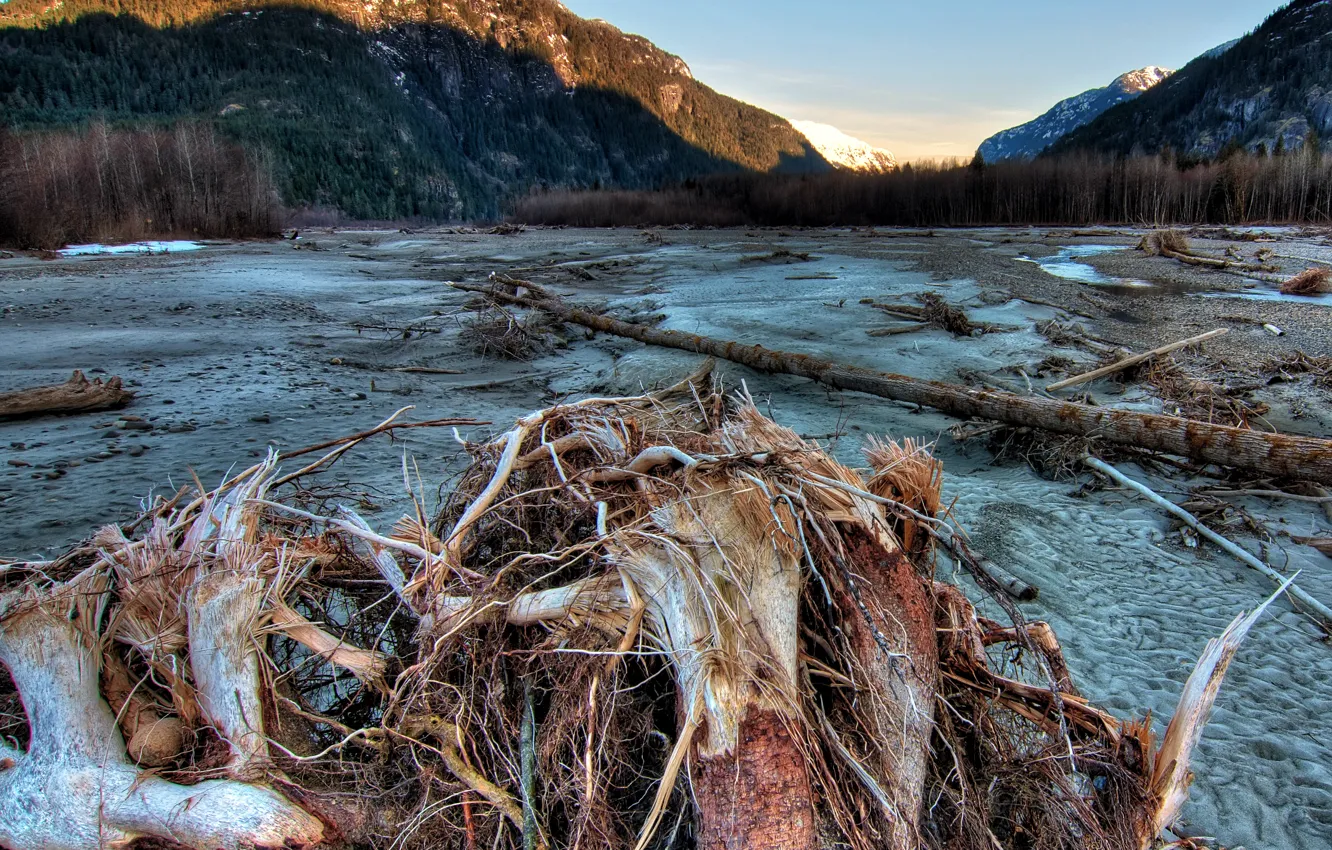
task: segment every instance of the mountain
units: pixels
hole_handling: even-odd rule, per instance
[[[894,170],[898,165],[892,153],[851,136],[830,125],[807,121],[791,120],[792,126],[805,137],[817,153],[836,168],[859,172],[884,173]]]
[[[1168,148],[1188,158],[1213,158],[1229,149],[1300,149],[1308,139],[1332,135],[1332,5],[1324,0],[1298,0],[1273,13],[1259,28],[1219,54],[1200,57],[1160,85],[1130,103],[1111,110],[1060,141],[1051,151],[1089,150],[1115,154],[1156,153]]]
[[[1136,98],[1171,75],[1173,71],[1153,66],[1119,75],[1109,86],[1091,90],[1059,102],[1053,108],[1034,120],[996,134],[983,142],[979,150],[985,161],[993,163],[1004,159],[1036,157],[1052,144],[1070,132],[1088,123],[1116,105]]]
[[[204,123],[270,158],[283,200],[291,206],[332,207],[358,219],[495,217],[514,199],[534,189],[596,187],[648,188],[707,174],[746,171],[826,171],[830,166],[785,119],[723,95],[696,81],[683,60],[606,23],[582,19],[552,0],[59,0],[10,0],[0,8],[0,121],[15,129],[58,129],[100,118],[115,124]]]

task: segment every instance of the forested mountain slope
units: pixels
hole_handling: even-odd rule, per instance
[[[495,216],[509,200],[535,186],[642,188],[710,173],[746,170],[827,170],[827,164],[784,119],[722,95],[695,81],[683,61],[603,22],[582,20],[552,0],[407,0],[394,4],[322,2],[280,5],[199,0],[63,0],[14,0],[0,7],[0,112],[6,125],[20,129],[64,127],[99,117],[115,122],[206,121],[252,148],[270,151],[283,200],[294,206],[330,206],[361,218]]]
[[[1050,149],[1052,154],[1086,149],[1118,154],[1155,153],[1168,148],[1183,156],[1210,158],[1237,146],[1253,151],[1300,148],[1307,140],[1332,134],[1332,5],[1324,0],[1298,0],[1273,14],[1256,30],[1222,52],[1204,55],[1138,98],[1114,108],[1064,138]]]

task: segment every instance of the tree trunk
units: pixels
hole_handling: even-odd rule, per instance
[[[751,708],[740,726],[740,741],[733,751],[699,759],[692,769],[692,789],[698,803],[697,850],[752,850],[756,848],[782,848],[786,850],[815,850],[819,845],[812,790],[805,757],[787,727],[788,721],[774,712]]]
[[[499,286],[452,284],[460,290],[481,293],[508,304],[541,310],[566,322],[655,345],[679,349],[729,360],[763,372],[791,374],[811,379],[835,389],[850,390],[934,408],[959,418],[977,417],[1069,435],[1101,438],[1109,442],[1177,455],[1203,462],[1249,470],[1272,476],[1332,483],[1332,441],[1216,425],[1191,420],[939,383],[842,364],[824,359],[681,332],[632,324],[574,307],[530,284],[500,279],[499,284],[529,288],[534,294],[525,296],[503,291]]]
[[[100,379],[90,382],[81,371],[76,370],[68,381],[62,384],[38,387],[0,394],[0,419],[16,418],[53,413],[71,413],[121,408],[134,397],[134,392],[123,389],[121,379],[116,376],[103,383]]]

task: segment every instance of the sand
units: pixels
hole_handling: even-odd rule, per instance
[[[1075,245],[1133,246],[1137,234],[1078,236],[1069,231],[941,231],[935,237],[865,231],[659,231],[660,242],[631,231],[537,230],[516,236],[434,233],[306,233],[300,241],[209,245],[188,254],[0,259],[0,391],[65,379],[73,368],[122,375],[141,395],[123,412],[0,423],[0,552],[13,558],[50,555],[104,523],[132,517],[146,496],[172,493],[193,471],[209,483],[275,445],[283,451],[371,427],[402,406],[415,405],[410,418],[475,417],[496,425],[462,429],[463,438],[480,439],[523,413],[568,396],[633,390],[677,377],[698,363],[697,357],[571,332],[566,346],[522,364],[479,358],[458,337],[462,296],[443,281],[481,281],[493,270],[531,277],[583,301],[630,312],[666,314],[665,326],[816,354],[927,378],[957,381],[960,374],[1022,391],[1040,361],[1054,353],[1091,365],[1085,353],[1057,349],[1034,331],[1034,322],[1062,316],[1119,345],[1140,350],[1224,325],[1232,331],[1207,351],[1248,361],[1296,350],[1328,354],[1332,306],[1244,298],[1246,280],[1124,250],[1085,258],[1109,284],[1060,279],[1030,261]],[[733,367],[723,369],[729,383],[746,385],[777,420],[831,444],[839,459],[855,463],[866,434],[939,438],[947,496],[979,550],[1043,590],[1024,613],[1053,623],[1084,693],[1125,717],[1143,710],[1168,719],[1194,657],[1231,619],[1269,594],[1269,581],[1210,548],[1191,549],[1158,511],[1125,493],[1044,480],[1023,464],[995,464],[982,440],[959,445],[945,431],[956,422],[940,413]],[[1247,848],[1325,848],[1332,842],[1332,651],[1306,620],[1279,602],[1238,656],[1195,765],[1200,774],[1187,813],[1191,831]],[[431,496],[465,461],[449,431],[411,431],[394,443],[381,436],[348,455],[323,482],[356,482],[362,511],[380,528],[388,528],[406,503],[400,459],[407,452]],[[1303,570],[1299,583],[1314,596],[1332,602],[1332,563],[1288,537],[1330,527],[1318,505],[1246,501],[1274,533],[1266,552],[1277,567]],[[895,322],[859,300],[904,301],[926,290],[966,306],[972,318],[1015,330],[963,339],[936,330],[872,339],[866,332]],[[1332,400],[1301,386],[1264,390],[1274,425],[1301,433],[1332,433]],[[1097,399],[1147,410],[1161,405],[1138,387],[1088,386]],[[1289,232],[1279,253],[1308,258],[1332,254],[1318,235]],[[1124,471],[1170,495],[1197,483],[1154,476],[1129,464]],[[402,373],[390,369],[412,365],[460,371],[458,375]],[[1285,337],[1223,316],[1278,323]],[[769,256],[778,248],[813,254],[808,262]],[[1255,244],[1193,240],[1203,251]],[[1091,317],[1070,316],[1023,298],[1068,306]],[[410,336],[369,326],[418,328]],[[1147,282],[1147,287],[1117,286],[1116,279]]]

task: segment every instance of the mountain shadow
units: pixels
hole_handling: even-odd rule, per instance
[[[329,12],[295,7],[265,7],[222,13],[178,25],[154,26],[135,16],[92,12],[67,20],[0,29],[0,118],[13,129],[58,129],[100,118],[115,124],[206,122],[247,147],[271,154],[275,183],[288,206],[333,207],[354,218],[474,219],[496,216],[515,198],[534,188],[652,188],[692,177],[753,169],[737,152],[758,146],[773,148],[771,171],[824,171],[829,165],[805,146],[787,139],[777,118],[687,82],[723,105],[688,114],[691,142],[621,86],[571,85],[550,58],[442,23],[401,22],[370,31]],[[668,100],[656,108],[692,109],[681,84],[664,84],[651,94]]]

